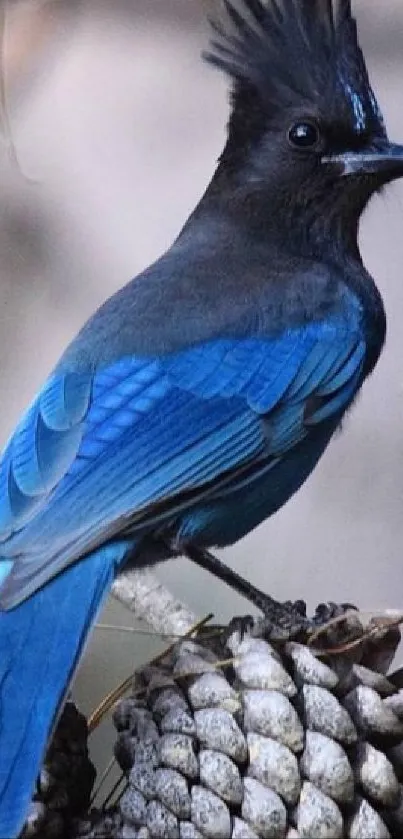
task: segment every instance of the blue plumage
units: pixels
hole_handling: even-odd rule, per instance
[[[244,0],[252,25],[226,2],[236,34],[217,27],[218,39],[210,59],[232,76],[233,97],[227,144],[208,190],[175,243],[162,258],[105,303],[83,327],[18,425],[0,460],[0,836],[14,838],[21,829],[45,747],[98,609],[126,559],[139,567],[171,556],[233,543],[275,512],[303,485],[378,359],[385,339],[385,315],[380,294],[362,263],[357,244],[358,219],[373,192],[403,172],[403,150],[390,144],[369,82],[348,0],[276,3]]]
[[[1,557],[4,576],[0,597],[3,607],[17,607],[0,615],[0,639],[4,671],[0,707],[0,835],[15,835],[21,825],[49,730],[76,665],[87,631],[125,553],[148,533],[175,530],[178,547],[189,540],[222,545],[237,539],[280,506],[307,476],[334,427],[333,423],[312,442],[309,463],[298,468],[298,448],[291,465],[280,458],[298,445],[308,434],[309,423],[316,424],[321,409],[337,421],[352,397],[349,387],[362,373],[364,346],[359,308],[352,307],[352,311],[268,338],[218,339],[154,359],[125,357],[104,368],[81,370],[74,383],[73,371],[53,374],[15,431],[5,451],[0,476]],[[47,690],[34,695],[18,691],[21,704],[17,718],[26,719],[27,733],[8,727],[8,709],[22,672],[27,686],[36,678]],[[308,399],[323,392],[323,407],[309,417]],[[112,541],[130,523],[132,537],[122,545]],[[242,477],[242,466],[254,464],[256,468],[246,487]],[[181,496],[193,490],[193,499],[183,504]],[[78,564],[73,561],[90,551],[90,556]],[[169,498],[168,510],[157,507]],[[47,638],[55,638],[55,646],[50,648]]]
[[[26,808],[52,721],[69,682],[88,629],[124,555],[145,534],[174,526],[178,541],[233,542],[280,505],[305,477],[303,471],[283,472],[287,480],[276,478],[277,495],[263,492],[261,486],[280,454],[304,439],[308,429],[304,417],[307,399],[329,383],[329,373],[349,381],[363,369],[358,317],[341,317],[286,332],[277,338],[219,339],[156,359],[122,358],[104,369],[80,371],[73,389],[73,373],[53,374],[17,428],[3,455],[0,483],[2,606],[15,608],[0,615],[0,640],[4,670],[0,709],[0,835],[15,835]],[[46,685],[45,695],[21,692],[18,719],[26,718],[27,734],[8,727],[8,705],[23,671],[26,686],[39,676],[39,685]],[[243,465],[256,463],[256,480],[250,481],[257,500],[249,506],[238,502],[242,479],[237,473]],[[112,540],[132,520],[130,541],[118,545]],[[181,493],[195,491],[195,497],[182,508]],[[158,502],[171,498],[168,512],[158,510]],[[90,551],[90,557],[74,566],[74,561]],[[55,638],[54,654],[48,639]],[[101,546],[112,539],[109,549]]]
[[[32,794],[32,790],[48,737],[81,654],[90,627],[109,589],[118,565],[126,550],[126,545],[114,546],[99,550],[94,556],[72,567],[38,592],[35,597],[10,612],[0,612],[0,836],[9,838],[19,834]]]
[[[202,491],[205,484],[216,481],[220,485],[224,474],[236,486],[237,472],[244,464],[270,459],[301,441],[318,416],[337,418],[351,400],[362,368],[365,345],[361,337],[359,312],[348,314],[287,331],[273,340],[254,338],[216,340],[157,359],[124,358],[100,371],[80,372],[75,400],[68,394],[72,374],[53,375],[19,426],[4,455],[0,492],[3,529],[1,552],[4,560],[16,559],[0,596],[4,606],[14,606],[79,556],[99,546],[122,530],[121,519],[133,520],[133,534],[158,527],[160,516],[154,505],[170,497],[173,518],[182,492]],[[308,413],[308,402],[315,396],[324,402],[312,416]]]

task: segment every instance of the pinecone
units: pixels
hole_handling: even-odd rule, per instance
[[[397,629],[385,629],[368,638],[359,619],[351,615],[320,636],[313,649],[303,643],[270,643],[265,636],[263,622],[256,622],[246,635],[235,626],[226,631],[207,630],[195,640],[179,641],[158,665],[146,667],[135,677],[132,697],[122,700],[114,710],[114,723],[118,733],[114,754],[127,779],[126,788],[117,806],[106,813],[93,812],[69,834],[70,839],[205,839],[297,839],[302,836],[311,839],[372,839],[403,836],[403,692],[400,672],[386,677],[401,635]],[[319,642],[324,648],[340,646],[338,654],[318,650]]]

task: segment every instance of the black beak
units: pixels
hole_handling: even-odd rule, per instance
[[[385,141],[383,144],[367,151],[348,151],[339,155],[329,156],[322,158],[322,163],[331,163],[340,166],[340,176],[344,177],[354,175],[378,175],[382,181],[386,182],[403,176],[403,146]]]

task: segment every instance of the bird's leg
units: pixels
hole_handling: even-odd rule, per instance
[[[247,599],[262,612],[267,623],[268,629],[272,628],[272,635],[278,631],[280,635],[293,636],[309,628],[310,624],[306,616],[305,605],[302,601],[281,603],[277,601],[254,586],[230,568],[207,550],[199,547],[188,545],[184,551],[185,555],[198,565],[211,573]]]

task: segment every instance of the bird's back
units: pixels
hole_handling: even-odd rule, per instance
[[[187,230],[163,258],[105,303],[77,336],[18,427],[5,452],[0,468],[3,566],[9,575],[3,588],[3,603],[21,599],[71,562],[129,529],[133,538],[165,528],[179,542],[191,537],[208,544],[232,543],[281,506],[305,480],[363,380],[367,352],[365,306],[336,270],[309,260],[285,256],[263,241],[236,242],[212,224],[201,229]],[[232,515],[239,498],[249,493],[247,518]],[[302,456],[297,444],[309,440],[310,457]],[[243,475],[245,463],[251,473],[247,482]],[[276,490],[273,498],[270,489],[271,476]],[[268,474],[280,458],[275,475]],[[328,383],[337,374],[333,387]]]

